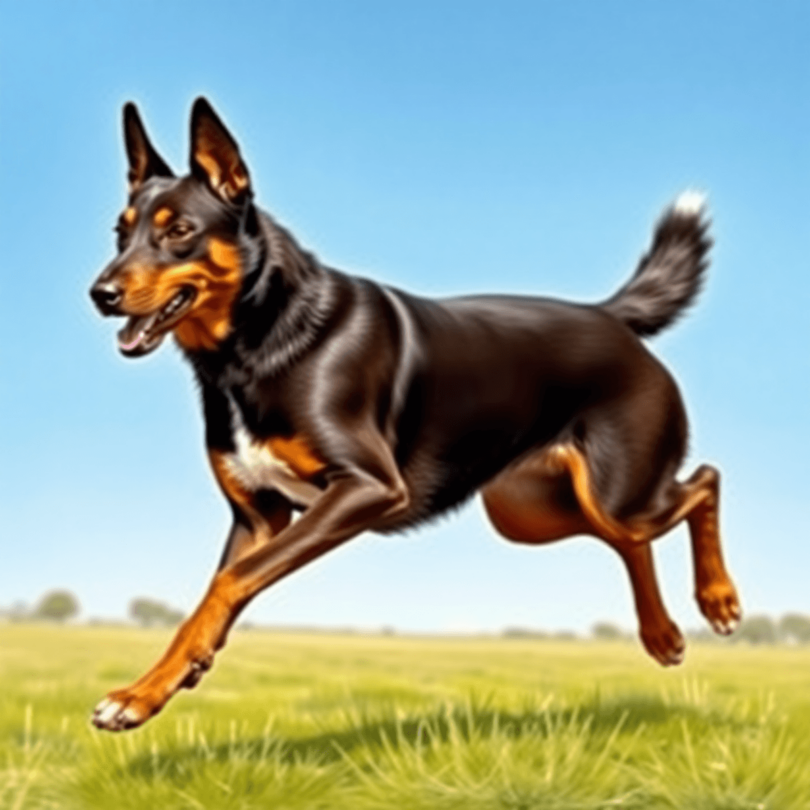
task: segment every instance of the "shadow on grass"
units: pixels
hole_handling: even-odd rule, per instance
[[[717,711],[707,711],[687,705],[669,705],[663,699],[646,696],[629,696],[602,703],[598,699],[573,708],[528,710],[518,713],[472,704],[454,704],[442,710],[412,716],[368,719],[360,718],[344,729],[305,737],[287,738],[271,734],[219,743],[174,746],[161,752],[161,777],[186,779],[194,764],[273,761],[285,765],[306,764],[324,766],[339,761],[356,750],[365,750],[373,755],[377,751],[394,751],[446,744],[458,739],[463,743],[474,740],[534,738],[540,743],[569,728],[574,728],[594,739],[596,745],[605,741],[619,729],[622,734],[631,734],[640,728],[679,725],[685,720],[693,730],[738,726],[738,721]],[[140,754],[129,762],[125,769],[129,774],[147,778],[154,775],[155,766],[153,754]]]

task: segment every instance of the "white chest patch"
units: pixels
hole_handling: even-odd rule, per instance
[[[235,446],[235,451],[224,456],[224,461],[229,473],[235,477],[245,488],[253,492],[263,489],[277,490],[296,505],[309,506],[322,492],[318,487],[298,476],[286,461],[273,453],[269,444],[258,439],[246,429],[236,406],[232,402],[232,435]]]

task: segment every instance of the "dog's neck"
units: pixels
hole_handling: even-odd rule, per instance
[[[256,234],[247,237],[242,247],[244,272],[241,292],[232,312],[232,336],[226,339],[216,351],[187,352],[197,375],[207,382],[226,388],[277,375],[290,366],[313,345],[337,306],[338,293],[336,275],[322,266],[315,256],[301,248],[289,232],[274,222],[270,216],[257,210]]]

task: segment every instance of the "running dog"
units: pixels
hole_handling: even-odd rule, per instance
[[[190,174],[177,178],[151,144],[134,104],[124,106],[124,133],[129,166],[129,201],[116,226],[118,253],[91,288],[91,297],[103,315],[126,317],[117,345],[127,358],[150,354],[171,332],[190,363],[200,388],[211,468],[233,511],[233,525],[208,592],[154,667],[129,687],[111,692],[96,708],[92,721],[101,729],[120,730],[138,726],[159,711],[176,691],[197,685],[242,609],[258,593],[310,561],[365,531],[394,532],[423,522],[480,492],[491,522],[505,538],[537,545],[584,533],[602,539],[619,553],[629,573],[644,647],[662,666],[681,662],[685,641],[661,600],[649,544],[684,519],[691,531],[697,604],[716,632],[730,634],[741,616],[738,598],[722,559],[718,525],[719,472],[705,464],[683,482],[675,479],[687,447],[687,420],[676,382],[640,340],[669,326],[696,297],[705,274],[710,240],[701,196],[687,192],[665,212],[633,277],[611,299],[594,306],[535,297],[482,296],[429,300],[330,269],[300,247],[290,233],[254,204],[250,175],[234,139],[205,98],[192,106]]]

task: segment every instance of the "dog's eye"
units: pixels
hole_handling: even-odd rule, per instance
[[[166,236],[172,239],[180,239],[189,235],[194,229],[192,225],[189,222],[181,220],[173,224],[166,232]]]

